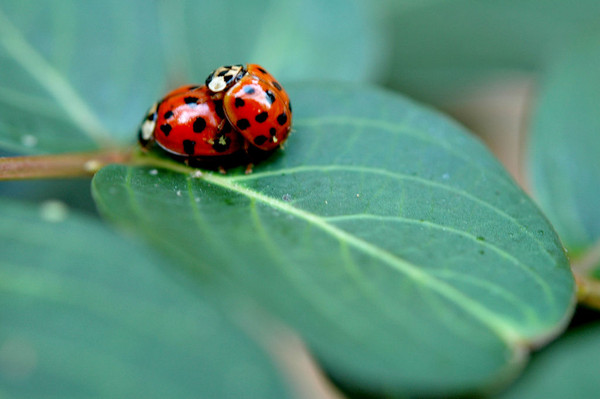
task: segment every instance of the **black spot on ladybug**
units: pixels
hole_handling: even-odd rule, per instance
[[[235,100],[234,104],[236,108],[243,107],[245,104],[244,100],[242,98],[236,97]]]
[[[224,119],[225,117],[224,111],[223,108],[223,101],[221,100],[215,100],[214,103],[215,107],[215,111],[219,118]]]
[[[155,121],[156,117],[156,113],[154,112],[155,113],[151,113],[147,115],[146,120],[151,121]]]
[[[271,136],[275,136],[276,134],[276,129],[273,127],[271,127],[269,131],[269,132]]]
[[[197,117],[194,122],[192,127],[194,132],[196,133],[200,133],[204,130],[206,126],[206,122],[203,117]]]
[[[284,113],[282,113],[277,117],[277,121],[280,125],[284,125],[287,121],[287,116],[284,111]]]
[[[224,77],[225,83],[229,84],[228,83],[234,78],[234,75],[228,75]]]
[[[267,74],[266,70],[263,70],[265,69],[258,67],[260,68],[257,68],[261,73],[266,74]]]
[[[161,131],[163,132],[165,136],[168,136],[172,128],[170,124],[166,123],[160,126]]]
[[[275,101],[275,96],[272,91],[268,90],[265,92],[267,101],[271,104]]]
[[[222,67],[226,69],[230,69],[233,67],[230,65],[226,65]]]
[[[167,111],[166,113],[165,111],[164,118],[164,119],[168,119],[170,118],[174,115],[172,111]]]
[[[220,72],[219,72],[217,76],[221,76],[220,77],[227,75],[226,74],[230,71],[226,69],[224,70]]]
[[[213,80],[214,76],[214,72],[212,73],[207,77],[205,81],[205,85],[207,85],[207,87],[212,80]]]
[[[281,91],[282,89],[281,85],[276,81],[272,81],[273,86],[277,89]]]
[[[258,114],[255,117],[256,122],[262,123],[265,122],[268,117],[268,112],[262,112]]]
[[[265,143],[267,141],[267,137],[263,135],[259,135],[261,136],[257,136],[254,140],[254,143],[257,145],[261,145]]]
[[[193,155],[194,154],[196,142],[192,140],[183,140],[184,152],[189,155]]]
[[[243,119],[238,120],[236,124],[237,128],[241,130],[247,129],[250,125],[249,121],[247,119],[243,118]]]
[[[197,105],[198,98],[196,97],[189,96],[184,98],[184,102],[189,106],[194,107]]]
[[[251,86],[245,86],[243,89],[244,92],[248,94],[252,94],[255,93],[255,89]]]
[[[223,135],[219,135],[214,138],[214,144],[212,145],[213,149],[217,152],[224,152],[229,149],[231,143],[231,139],[228,137]]]

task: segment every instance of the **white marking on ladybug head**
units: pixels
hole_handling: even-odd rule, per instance
[[[243,65],[235,65],[231,66],[229,65],[220,67],[213,71],[206,80],[206,85],[212,92],[217,93],[222,91],[229,87],[236,82],[238,76],[242,73],[243,69]]]
[[[158,104],[154,103],[149,110],[146,117],[142,123],[141,128],[141,133],[142,139],[147,141],[151,140],[153,135],[156,124],[156,113]]]

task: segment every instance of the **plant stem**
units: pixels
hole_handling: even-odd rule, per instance
[[[600,263],[600,240],[598,240],[584,255],[572,262],[572,268],[575,278],[577,286],[577,296],[578,302],[600,310],[600,280],[591,275],[591,273]]]
[[[580,273],[584,274],[588,274],[596,268],[600,263],[600,238],[581,256],[576,259],[572,262],[572,267]]]
[[[582,275],[575,271],[574,270],[574,274],[577,288],[577,299],[578,303],[583,304],[596,309],[600,309],[600,281],[588,276]]]
[[[0,158],[0,180],[42,179],[55,178],[80,177],[87,177],[91,176],[104,166],[113,163],[127,163],[131,161],[133,154],[133,148],[113,148],[115,149],[102,150],[94,152],[78,153],[71,153],[51,155],[28,156],[10,157]]]

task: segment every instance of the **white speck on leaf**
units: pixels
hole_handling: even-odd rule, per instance
[[[291,201],[291,195],[286,193],[282,196],[282,200],[287,202]]]
[[[24,146],[29,147],[33,147],[37,145],[38,141],[38,140],[35,136],[27,134],[21,137],[21,142]]]
[[[156,169],[151,169],[149,172],[149,174],[154,176],[158,174],[158,170]]]
[[[69,211],[67,205],[61,201],[55,200],[49,200],[42,203],[40,207],[40,211],[42,219],[49,222],[60,222],[64,221],[67,217]]]
[[[84,167],[84,169],[88,172],[94,172],[98,171],[101,167],[102,166],[101,162],[100,162],[96,160],[92,160],[85,162]]]

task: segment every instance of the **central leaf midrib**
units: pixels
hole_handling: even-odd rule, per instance
[[[287,203],[273,198],[243,186],[233,183],[227,178],[220,177],[213,174],[204,175],[204,181],[224,188],[265,204],[281,211],[295,216],[306,221],[337,238],[347,243],[362,252],[379,259],[385,263],[409,277],[414,281],[422,283],[454,303],[487,326],[504,341],[513,345],[524,341],[516,329],[510,326],[505,319],[495,314],[477,302],[469,298],[453,287],[435,278],[411,263],[392,254],[329,223],[319,216],[294,207]]]
[[[490,210],[519,228],[528,236],[532,239],[544,254],[550,261],[554,261],[553,257],[544,246],[542,242],[514,217],[482,199],[459,188],[417,176],[409,175],[371,167],[347,165],[337,165],[306,165],[271,171],[259,172],[246,175],[231,176],[230,181],[237,182],[249,180],[254,180],[265,177],[283,176],[288,174],[331,171],[360,172],[376,174],[389,177],[394,179],[412,181],[427,186],[447,191],[468,199]]]

